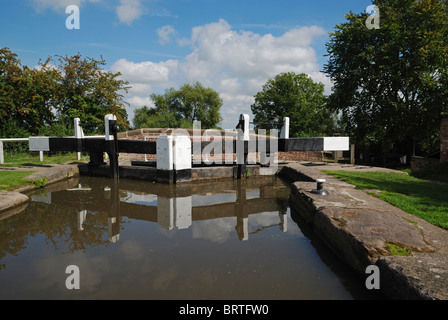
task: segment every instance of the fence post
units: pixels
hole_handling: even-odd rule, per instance
[[[75,118],[74,120],[74,124],[75,138],[80,139],[82,139],[84,136],[82,128],[80,124],[80,118]],[[78,162],[81,158],[81,152],[79,152],[78,151],[77,156]]]
[[[3,147],[3,143],[4,142],[0,141],[0,164],[4,164],[4,154]]]

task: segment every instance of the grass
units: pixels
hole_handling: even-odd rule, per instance
[[[381,192],[378,194],[371,193],[377,197],[407,212],[423,219],[434,225],[448,230],[448,185],[424,180],[402,173],[366,172],[336,171],[329,171],[325,170],[324,172],[356,186],[357,189],[375,189]]]
[[[77,161],[77,153],[71,153],[57,154],[49,155],[44,153],[43,162],[40,161],[39,153],[31,153],[11,154],[5,153],[5,159],[4,164],[0,164],[0,167],[13,167],[22,166],[39,165],[43,165],[59,163],[66,163],[70,162]],[[82,156],[80,161],[84,161],[88,160],[88,157]]]
[[[23,178],[33,173],[33,171],[2,171],[0,174],[0,190],[6,190],[10,191],[15,189],[23,185],[29,184],[33,183],[30,181]]]
[[[10,167],[31,166],[46,165],[58,163],[65,163],[77,161],[77,153],[52,154],[52,155],[44,154],[43,162],[40,161],[39,153],[7,154],[6,152],[5,157],[5,163],[0,165],[0,167]],[[0,190],[6,190],[10,191],[16,189],[21,186],[29,184],[33,184],[37,187],[42,187],[47,184],[46,177],[40,180],[30,181],[23,178],[35,171],[1,171],[0,173]],[[89,159],[84,156],[80,161],[86,161]]]
[[[412,254],[410,249],[409,249],[393,243],[387,242],[386,245],[391,255],[406,256],[408,256]]]

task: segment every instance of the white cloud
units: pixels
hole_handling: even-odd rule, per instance
[[[235,127],[239,113],[246,113],[251,114],[250,107],[254,100],[254,96],[268,80],[283,72],[307,73],[315,80],[326,84],[326,93],[329,93],[330,81],[319,70],[316,51],[312,48],[312,43],[316,38],[326,33],[322,28],[315,26],[296,28],[290,29],[278,37],[271,34],[259,34],[247,31],[235,31],[224,19],[217,22],[196,27],[192,29],[191,38],[178,40],[178,44],[191,45],[191,52],[182,60],[169,60],[158,62],[149,61],[137,63],[123,59],[116,61],[112,67],[114,72],[120,71],[124,79],[139,86],[135,91],[140,91],[144,84],[149,86],[154,90],[163,90],[173,87],[177,88],[187,82],[199,81],[205,86],[211,87],[219,93],[224,103],[221,113],[224,119],[221,125],[225,128],[231,128]],[[164,30],[160,29],[159,38],[167,42],[175,32],[166,26]],[[142,104],[136,100],[135,105]]]
[[[124,59],[120,59],[111,66],[111,70],[114,72],[121,72],[122,78],[132,83],[136,83],[159,86],[165,87],[170,84],[170,77],[173,77],[177,70],[179,62],[176,60],[168,60],[157,63],[149,61],[139,63],[135,63]]]
[[[40,12],[49,8],[59,12],[65,12],[65,8],[70,5],[75,5],[79,7],[84,3],[89,2],[97,2],[101,0],[32,0],[32,6],[34,7],[36,11]]]
[[[157,33],[159,37],[159,43],[163,45],[169,43],[171,40],[171,36],[176,34],[177,33],[175,29],[171,25],[167,25],[157,29]]]
[[[125,23],[129,25],[135,20],[139,18],[143,13],[143,8],[140,0],[120,0],[120,4],[116,9],[117,14],[120,22]]]
[[[130,94],[147,95],[152,92],[152,87],[150,84],[144,83],[133,83],[131,88],[128,90]]]
[[[136,108],[140,108],[144,106],[150,107],[154,107],[154,103],[152,101],[149,97],[134,96],[130,98],[126,101]]]

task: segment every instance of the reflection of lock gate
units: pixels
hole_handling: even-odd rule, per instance
[[[179,189],[171,187],[167,184],[150,184],[145,190],[145,195],[156,197],[157,205],[148,205],[120,200],[120,193],[126,192],[130,193],[134,190],[140,194],[141,190],[130,181],[116,179],[110,186],[85,186],[80,185],[66,190],[58,191],[49,194],[50,200],[37,196],[33,201],[49,203],[57,207],[63,207],[78,208],[78,228],[81,232],[88,221],[87,212],[108,212],[108,238],[111,243],[119,241],[120,223],[120,217],[125,216],[130,219],[148,221],[157,223],[166,230],[190,228],[193,221],[201,221],[221,218],[236,217],[236,224],[235,229],[240,240],[249,240],[249,230],[248,221],[249,215],[254,215],[264,212],[278,212],[279,222],[273,226],[279,227],[282,232],[287,232],[287,220],[285,216],[287,212],[289,189],[283,185],[277,177],[265,177],[267,178],[254,180],[249,190],[258,193],[257,197],[248,197],[248,188],[245,183],[238,181],[236,186],[232,179],[207,188],[207,194],[221,194],[225,190],[227,195],[233,194],[227,190],[235,190],[234,196],[226,201],[214,201],[206,205],[195,205],[194,197],[200,190],[185,186]]]
[[[116,179],[120,177],[120,170],[118,158],[119,153],[152,154],[157,155],[156,172],[156,181],[170,183],[180,181],[187,181],[192,179],[191,171],[193,162],[192,156],[200,154],[216,154],[223,150],[228,154],[236,154],[236,160],[225,160],[225,163],[234,165],[234,177],[240,179],[246,175],[249,153],[260,153],[260,164],[266,164],[268,159],[274,170],[266,170],[266,174],[271,175],[276,173],[276,163],[274,155],[278,152],[305,151],[344,151],[349,150],[349,137],[341,137],[289,138],[289,118],[285,117],[283,120],[280,137],[275,136],[277,132],[273,129],[270,136],[257,134],[251,136],[249,129],[250,120],[248,114],[242,114],[237,125],[236,139],[214,139],[210,141],[192,141],[186,129],[176,129],[169,135],[162,135],[155,141],[127,140],[118,140],[117,135],[118,127],[116,121],[116,117],[112,115],[105,115],[105,136],[95,137],[84,137],[79,119],[75,118],[75,137],[29,137],[29,151],[63,151],[88,152],[90,157],[89,172],[93,174],[96,168],[106,165],[103,158],[105,152],[109,158],[109,176]],[[204,166],[210,165],[210,162],[203,161]],[[216,164],[221,164],[215,159]],[[267,123],[273,125],[278,123]]]

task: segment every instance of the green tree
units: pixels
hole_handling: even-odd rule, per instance
[[[41,133],[57,132],[63,134],[69,131],[73,133],[73,119],[79,117],[84,125],[84,133],[104,132],[104,116],[110,113],[116,115],[120,129],[126,130],[129,126],[122,92],[127,92],[127,82],[117,79],[121,75],[105,71],[102,67],[105,63],[104,59],[98,60],[90,58],[82,59],[80,55],[59,57],[56,61],[51,57],[34,68],[29,68],[22,65],[17,55],[6,48],[0,48],[0,134],[9,137],[14,137],[19,134],[35,135]]]
[[[6,48],[0,48],[0,127],[3,128],[14,116],[17,112],[17,110],[12,93],[16,90],[17,84],[17,80],[22,76],[22,67],[17,55]]]
[[[176,128],[192,128],[194,120],[201,121],[202,128],[216,128],[218,124],[222,119],[220,113],[220,109],[222,106],[222,100],[217,92],[210,88],[205,88],[200,82],[196,82],[192,85],[188,84],[183,85],[178,91],[173,88],[166,90],[164,94],[151,94],[151,98],[155,106],[154,108],[144,107],[135,111],[134,125],[138,128],[147,127],[157,127],[161,128],[165,127]]]
[[[304,136],[312,136],[331,135],[339,131],[336,125],[336,117],[325,108],[326,103],[326,99],[324,95],[324,85],[321,83],[315,83],[310,77],[305,74],[297,74],[289,72],[280,74],[273,79],[269,79],[261,91],[255,95],[255,101],[251,108],[256,124],[256,128],[260,129],[262,128],[267,129],[272,128],[272,122],[281,124],[284,117],[290,117],[290,128],[291,136],[299,137]]]
[[[412,147],[414,140],[422,150],[429,151],[434,146],[439,133],[441,119],[448,115],[448,2],[439,0],[376,0],[372,2],[379,9],[380,23],[378,29],[366,27],[367,13],[355,14],[351,12],[345,16],[347,21],[335,27],[335,31],[331,33],[327,48],[329,59],[323,70],[332,78],[334,84],[333,91],[329,98],[328,106],[333,110],[341,112],[347,130],[358,144],[367,146],[380,145],[383,152],[405,145]],[[413,150],[408,150],[409,155]]]
[[[11,52],[8,48],[2,48],[0,51],[0,123],[3,127],[8,127],[9,123],[14,122],[15,126],[19,126],[31,134],[37,134],[40,127],[50,124],[55,118],[52,108],[54,105],[54,96],[57,91],[58,71],[48,65],[48,61],[40,63],[38,67],[32,69],[22,65],[16,54]],[[3,133],[9,135],[8,131]]]
[[[128,88],[128,82],[118,79],[121,74],[108,72],[101,68],[106,64],[104,59],[97,60],[92,58],[86,58],[82,59],[80,54],[71,57],[65,56],[66,57],[58,56],[56,64],[61,73],[60,84],[57,97],[58,103],[56,107],[59,119],[69,126],[76,117],[80,118],[85,133],[104,132],[104,116],[107,114],[114,114],[117,118],[118,125],[121,130],[125,130],[129,128],[126,109],[126,102],[124,101],[122,92],[127,92]]]

